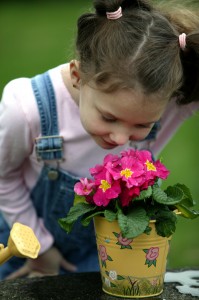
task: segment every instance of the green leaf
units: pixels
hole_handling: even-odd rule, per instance
[[[183,197],[183,193],[182,190],[175,186],[171,186],[169,187],[164,191],[158,186],[157,185],[153,187],[153,199],[157,202],[161,204],[172,205],[174,205],[182,201]]]
[[[122,276],[120,276],[122,275],[117,275],[117,280],[124,280],[126,278]]]
[[[87,227],[92,219],[96,216],[98,215],[102,215],[102,211],[97,211],[95,212],[91,214],[90,215],[90,211],[87,215],[87,213],[82,216],[81,222],[84,227]],[[97,207],[94,208],[97,209]]]
[[[107,256],[107,260],[109,261],[113,261],[113,260],[108,254]]]
[[[144,232],[145,234],[150,235],[150,233],[152,229],[150,226],[147,226]]]
[[[87,203],[85,198],[86,197],[82,196],[75,194],[74,202],[74,206],[75,205],[79,203]]]
[[[176,183],[178,184],[174,185],[177,186],[183,193],[183,198],[181,202],[179,203],[185,205],[187,207],[191,207],[195,205],[195,203],[193,199],[190,191],[188,187],[183,184]]]
[[[90,213],[89,211],[89,215],[85,214],[87,215],[83,216],[81,221],[82,225],[86,227],[87,226],[88,226],[90,222],[93,218],[94,217],[98,215],[104,215],[104,216],[107,220],[107,221],[111,222],[115,220],[116,220],[117,216],[118,215],[110,210],[106,210],[102,211],[97,211],[91,214]],[[96,208],[97,210],[97,207]]]
[[[78,218],[82,216],[88,212],[92,211],[96,209],[96,207],[90,204],[83,203],[81,202],[82,203],[77,203],[76,205],[71,207],[69,211],[69,212],[65,218],[62,218],[58,220],[59,225],[67,232],[71,232],[73,226],[75,222],[76,222]]]
[[[113,232],[113,233],[117,239],[119,237],[119,233]]]
[[[63,229],[68,233],[69,233],[73,230],[72,229],[75,222],[71,223],[69,223],[65,222],[65,218],[62,218],[58,220],[58,223],[61,227]]]
[[[110,286],[114,288],[117,287],[114,283],[110,282]]]
[[[127,249],[132,249],[132,246],[128,245],[124,247]]]
[[[152,188],[150,185],[147,190],[145,190],[141,191],[141,192],[139,196],[134,198],[133,201],[138,201],[143,200],[150,197],[152,194]]]
[[[194,210],[192,210],[184,205],[180,203],[181,204],[177,204],[176,206],[179,212],[181,212],[180,216],[190,219],[194,219],[198,217],[199,216],[199,212]]]
[[[117,213],[113,212],[114,211],[108,210],[107,209],[104,211],[104,215],[106,219],[110,222],[111,222],[117,219]]]
[[[163,210],[159,211],[156,217],[156,220],[155,225],[157,234],[164,237],[169,237],[174,233],[176,229],[177,217],[175,213],[165,208],[165,210],[161,209]]]
[[[129,238],[133,238],[143,233],[148,225],[150,220],[146,213],[145,209],[144,209],[140,207],[136,207],[126,215],[125,216],[121,210],[118,211],[118,223],[122,233],[123,237]]]

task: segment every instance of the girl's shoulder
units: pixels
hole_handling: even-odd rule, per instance
[[[176,98],[173,98],[168,105],[166,110],[164,114],[164,115],[177,117],[181,119],[182,120],[184,120],[190,117],[195,114],[195,112],[199,110],[199,101],[192,102],[188,104],[180,105],[176,102]]]
[[[2,104],[6,113],[12,115],[14,111],[16,115],[12,116],[17,118],[17,115],[20,115],[22,122],[29,124],[30,128],[31,129],[38,130],[38,128],[34,128],[38,121],[39,121],[38,116],[38,109],[36,105],[34,96],[31,83],[31,78],[16,78],[18,79],[11,80],[5,87],[3,91],[2,98]]]
[[[22,120],[28,123],[33,136],[38,136],[41,130],[40,123],[40,118],[37,103],[35,99],[35,95],[32,86],[32,81],[31,83],[32,78],[24,77],[14,79],[7,83],[3,91],[1,104],[4,108],[8,114],[13,115],[13,112],[21,116]],[[57,91],[60,89],[60,85],[62,84],[61,80],[56,79],[62,76],[60,74],[62,66],[58,66],[54,68],[47,71],[50,76],[56,96],[60,93]]]

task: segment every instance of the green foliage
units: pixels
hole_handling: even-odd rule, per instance
[[[141,207],[137,207],[134,209],[132,208],[125,216],[121,209],[118,212],[118,220],[119,226],[124,237],[129,238],[133,238],[143,233],[148,225],[150,220],[149,217],[148,217],[145,209]]]
[[[164,237],[169,237],[175,232],[177,220],[176,213],[178,212],[182,216],[191,219],[195,218],[199,216],[199,212],[191,209],[194,203],[190,191],[185,185],[177,184],[168,187],[163,191],[157,183],[147,189],[147,190],[142,192],[139,197],[133,200],[131,205],[126,212],[124,208],[120,207],[118,199],[115,199],[115,204],[114,209],[99,207],[92,204],[85,203],[84,197],[80,197],[76,198],[76,203],[70,210],[66,217],[59,220],[59,223],[62,228],[69,233],[72,229],[75,222],[81,217],[82,226],[88,226],[88,225],[95,215],[102,215],[110,222],[117,220],[122,233],[123,237],[128,238],[134,238],[143,233],[150,234],[150,230],[149,223],[151,219],[155,221],[155,225],[157,234]]]
[[[86,213],[91,212],[97,208],[94,206],[92,206],[83,202],[84,203],[78,203],[70,208],[70,210],[66,218],[62,218],[58,221],[60,225],[65,231],[69,233],[72,229],[74,224],[77,220],[77,219],[83,215],[88,214]]]

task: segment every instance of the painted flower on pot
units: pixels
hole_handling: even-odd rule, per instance
[[[113,232],[113,233],[117,239],[117,243],[116,244],[121,246],[121,249],[132,249],[132,246],[130,245],[133,241],[133,239],[128,239],[122,236],[122,232],[118,233],[117,232]]]
[[[117,272],[113,270],[110,270],[109,272],[109,276],[111,279],[112,280],[117,280]]]
[[[105,267],[106,269],[106,261],[109,260],[107,261],[112,261],[112,258],[107,254],[106,247],[103,245],[99,245],[99,249],[98,252],[99,250],[99,255],[102,267]]]
[[[143,249],[143,250],[146,254],[146,258],[145,265],[148,265],[148,267],[151,267],[153,264],[156,268],[157,259],[159,255],[159,247],[152,247],[149,249]]]
[[[105,273],[105,274],[110,278],[108,279],[112,281],[111,284],[112,287],[116,287],[116,285],[114,285],[113,281],[121,280],[124,280],[125,278],[125,277],[118,274],[117,273],[115,270],[109,270],[111,271],[106,270]]]
[[[79,182],[74,185],[75,196],[74,205],[70,210],[66,217],[59,220],[60,226],[69,233],[72,229],[75,222],[80,218],[83,226],[88,226],[93,217],[98,215],[103,216],[110,222],[117,220],[121,231],[121,236],[117,243],[126,248],[130,246],[129,241],[143,233],[150,234],[150,220],[155,220],[155,226],[157,234],[164,237],[169,237],[175,232],[177,219],[175,211],[180,212],[180,216],[191,219],[193,219],[199,216],[199,212],[193,210],[194,202],[188,188],[183,184],[178,183],[167,187],[164,191],[160,185],[160,181],[164,180],[168,177],[169,172],[163,163],[159,160],[154,160],[150,152],[146,150],[136,150],[131,149],[123,151],[118,155],[109,154],[105,156],[102,164],[98,164],[90,169],[90,178],[81,178]]]

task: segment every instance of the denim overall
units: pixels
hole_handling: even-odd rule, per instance
[[[54,246],[61,252],[65,259],[73,264],[77,267],[77,272],[99,271],[99,269],[96,245],[93,222],[87,227],[83,227],[80,221],[75,224],[72,231],[69,235],[62,229],[58,223],[59,218],[65,217],[73,203],[74,195],[73,186],[80,179],[50,166],[45,164],[45,160],[55,160],[59,163],[62,159],[62,149],[63,139],[59,135],[55,96],[48,72],[43,74],[35,76],[31,81],[33,90],[36,98],[40,115],[42,136],[36,139],[36,151],[38,159],[44,161],[44,166],[37,182],[31,193],[31,197],[37,212],[38,217],[42,217],[46,228],[50,231],[54,238]],[[14,257],[0,267],[0,278],[1,280],[24,264],[24,259]],[[0,242],[7,246],[7,242],[10,230],[2,216],[0,216]],[[60,274],[68,272],[60,268]]]

